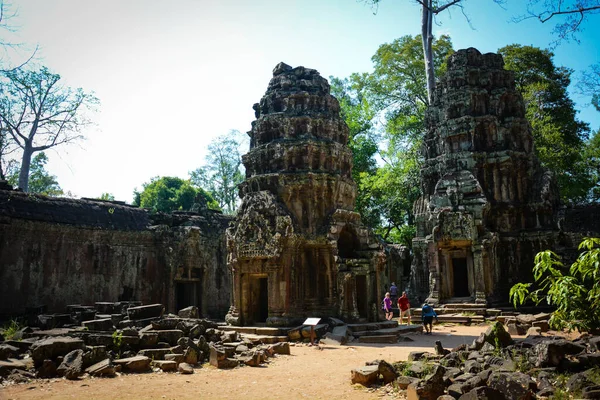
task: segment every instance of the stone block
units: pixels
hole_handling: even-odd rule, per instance
[[[161,304],[152,304],[148,305],[133,307],[128,307],[127,312],[128,318],[131,320],[139,320],[153,318],[157,318],[162,316],[164,312],[164,306]]]
[[[82,322],[82,326],[86,328],[91,331],[114,331],[113,322],[111,318],[106,319],[98,319],[87,321]]]
[[[58,375],[63,376],[70,380],[77,379],[83,370],[83,350],[77,349],[65,355],[61,363],[57,369]]]
[[[164,355],[164,360],[170,361],[174,361],[178,364],[184,362],[185,360],[184,354],[169,353]]]
[[[190,365],[186,363],[180,363],[177,367],[178,371],[182,374],[193,374],[194,372],[193,367]]]
[[[134,372],[132,373],[146,372],[150,370],[151,359],[145,356],[133,356],[135,357],[130,357],[114,360],[113,363],[118,366],[121,366],[123,372]]]
[[[377,365],[371,365],[353,369],[351,372],[351,380],[352,384],[360,384],[364,386],[369,387],[374,384],[378,382],[379,369]]]
[[[159,368],[164,372],[166,372],[177,371],[178,367],[178,363],[176,361],[170,360],[154,360],[151,362],[151,366]]]
[[[40,365],[44,359],[53,359],[59,356],[64,356],[74,350],[85,350],[85,345],[84,340],[67,337],[55,337],[53,338],[43,339],[35,342],[31,347],[32,358],[35,364],[36,365]]]
[[[115,368],[111,359],[107,358],[85,369],[85,371],[92,376],[102,376],[111,377],[115,376]]]
[[[199,314],[198,307],[194,306],[190,306],[183,309],[179,310],[178,315],[181,318],[191,318],[195,319],[199,318]]]

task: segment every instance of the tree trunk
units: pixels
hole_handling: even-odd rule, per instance
[[[19,188],[25,192],[28,192],[28,188],[29,176],[31,160],[33,153],[33,149],[30,144],[26,144],[23,153],[21,166],[19,176],[18,184]]]
[[[433,99],[433,95],[435,88],[435,73],[433,59],[432,43],[433,43],[432,27],[433,19],[433,8],[432,0],[423,1],[422,12],[422,41],[427,84],[428,100],[430,105]]]

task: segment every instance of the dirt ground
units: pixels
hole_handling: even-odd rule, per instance
[[[114,399],[269,399],[380,399],[387,396],[385,392],[369,390],[358,385],[350,385],[350,371],[368,361],[382,359],[391,362],[406,360],[409,352],[417,350],[433,350],[434,341],[440,340],[445,348],[451,348],[463,343],[471,343],[487,326],[447,326],[435,326],[433,335],[414,334],[408,335],[415,341],[384,345],[353,343],[347,346],[324,346],[319,349],[301,344],[291,347],[291,355],[273,358],[263,367],[244,367],[231,370],[219,370],[207,364],[197,368],[192,376],[175,373],[122,374],[114,378],[85,378],[74,381],[63,379],[41,380],[25,384],[11,385],[0,389],[0,399],[83,399],[87,400]]]

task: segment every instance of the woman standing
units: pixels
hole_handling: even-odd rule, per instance
[[[390,320],[393,318],[392,303],[389,292],[388,291],[385,295],[383,302],[383,307],[386,314],[386,316],[385,314],[386,320]]]

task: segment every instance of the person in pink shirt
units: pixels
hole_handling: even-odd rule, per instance
[[[385,316],[386,320],[390,320],[393,318],[392,303],[391,299],[390,294],[388,291],[385,295],[383,303],[383,308],[385,312]]]

